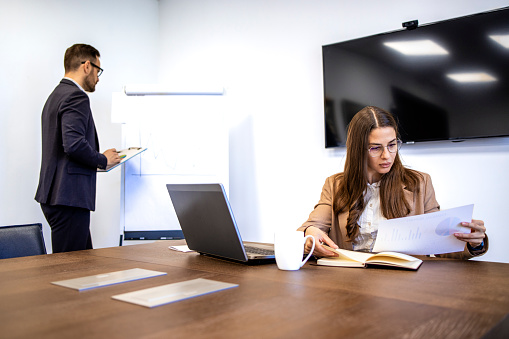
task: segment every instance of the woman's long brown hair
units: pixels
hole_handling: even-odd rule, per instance
[[[358,231],[358,220],[364,209],[364,194],[368,180],[367,171],[368,141],[370,132],[375,128],[392,127],[399,137],[396,120],[389,112],[374,106],[367,106],[357,113],[349,124],[346,144],[347,150],[344,172],[338,174],[335,178],[335,187],[333,207],[336,218],[340,213],[349,212],[346,228],[348,237],[351,242]],[[390,219],[406,216],[410,211],[410,207],[404,196],[404,189],[418,194],[419,182],[423,177],[418,172],[408,169],[403,166],[398,153],[389,172],[381,176],[380,185],[380,195],[382,214],[385,218]]]

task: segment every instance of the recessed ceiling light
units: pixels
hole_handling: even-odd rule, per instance
[[[455,73],[447,74],[447,76],[455,81],[462,83],[472,83],[491,82],[496,81],[498,80],[494,77],[486,73],[482,72],[472,72],[470,73]]]
[[[392,48],[401,53],[405,55],[417,56],[430,55],[446,55],[450,53],[439,45],[431,40],[418,40],[416,41],[410,41],[388,42],[384,43],[385,46]]]
[[[509,49],[509,34],[507,35],[490,35],[489,37],[504,47]]]

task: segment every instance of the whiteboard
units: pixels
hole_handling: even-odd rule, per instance
[[[225,120],[222,95],[133,96],[127,96],[122,93],[113,93],[112,121],[122,123],[122,138],[123,147],[141,146],[147,150],[124,165],[122,176],[121,214],[121,231],[152,231],[181,230],[166,188],[166,184],[175,183],[222,183],[228,192],[229,165],[228,156],[228,126]]]

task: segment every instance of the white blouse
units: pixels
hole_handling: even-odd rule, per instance
[[[359,251],[372,252],[377,235],[378,229],[378,225],[381,220],[386,220],[386,218],[382,215],[380,203],[380,196],[379,192],[380,184],[381,183],[377,182],[372,184],[368,183],[364,196],[365,208],[358,221],[359,229],[359,233],[352,243],[354,251]]]

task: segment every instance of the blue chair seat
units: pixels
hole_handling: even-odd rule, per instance
[[[0,227],[0,259],[3,259],[36,255],[47,254],[43,236],[41,223],[35,223],[35,224],[4,226]]]

